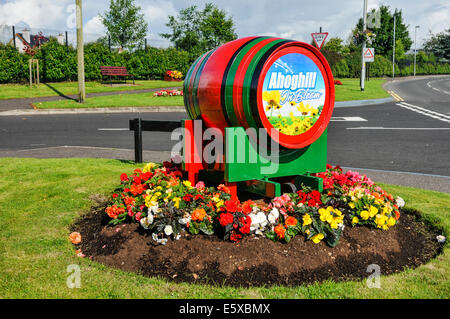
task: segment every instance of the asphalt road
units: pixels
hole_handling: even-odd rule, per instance
[[[450,77],[409,81],[398,81],[387,84],[387,88],[393,91],[404,100],[377,105],[335,108],[328,132],[328,163],[349,167],[410,172],[450,176]],[[84,146],[129,149],[133,148],[133,133],[127,130],[129,118],[139,117],[150,120],[180,120],[187,117],[184,112],[174,113],[141,113],[57,115],[8,116],[0,117],[0,151],[63,146]],[[144,150],[169,151],[177,141],[171,141],[169,132],[144,132]]]

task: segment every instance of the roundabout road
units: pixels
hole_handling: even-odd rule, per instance
[[[346,167],[419,173],[446,176],[450,176],[450,93],[450,77],[436,77],[426,79],[393,81],[386,84],[386,88],[404,100],[377,105],[335,108],[328,130],[328,162]],[[52,148],[60,146],[81,146],[94,147],[85,150],[87,156],[94,156],[98,148],[133,149],[133,134],[127,130],[129,119],[140,116],[144,119],[177,121],[187,117],[184,112],[163,113],[148,113],[89,114],[0,116],[0,156],[34,156],[23,151],[30,149],[39,149],[52,158]],[[176,142],[171,140],[169,132],[144,132],[144,150],[159,151],[169,151]]]

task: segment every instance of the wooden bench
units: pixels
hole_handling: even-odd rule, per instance
[[[112,85],[112,76],[120,76],[124,77],[133,76],[133,84],[135,84],[134,80],[134,76],[130,74],[128,74],[126,67],[114,66],[100,66],[101,74],[103,76],[109,76],[111,87]],[[125,81],[126,83],[126,78]]]

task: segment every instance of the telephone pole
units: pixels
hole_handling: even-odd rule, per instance
[[[84,49],[83,45],[82,10],[82,0],[76,0],[76,14],[77,36],[77,53],[78,75],[78,97],[79,95],[78,102],[80,103],[84,103],[86,98],[85,87],[84,63]]]
[[[361,72],[361,82],[360,80],[361,86],[361,91],[364,91],[365,71],[365,67],[364,54],[366,47],[366,41],[365,37],[366,33],[367,15],[367,0],[362,0],[364,1],[363,10],[363,32],[364,36],[363,37],[362,50],[361,57],[362,55]]]
[[[415,27],[415,31],[414,48],[414,78],[416,75],[416,61],[417,45],[416,36],[417,30],[420,26],[418,25],[416,26]]]

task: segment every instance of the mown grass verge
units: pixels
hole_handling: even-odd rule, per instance
[[[425,265],[393,275],[381,277],[381,288],[368,288],[365,281],[334,282],[330,281],[307,286],[291,287],[233,288],[191,284],[178,284],[109,268],[103,265],[75,255],[74,249],[68,238],[70,225],[93,204],[88,197],[93,194],[110,194],[119,180],[119,174],[123,172],[131,173],[136,166],[133,162],[102,159],[40,159],[0,158],[0,297],[5,298],[447,298],[450,294],[450,269],[448,244],[444,249],[444,253]],[[426,221],[439,226],[447,237],[450,225],[450,194],[392,185],[381,185],[388,191],[405,199],[408,207],[420,210]],[[77,264],[81,269],[81,288],[68,288],[66,284],[68,275],[67,266]]]

